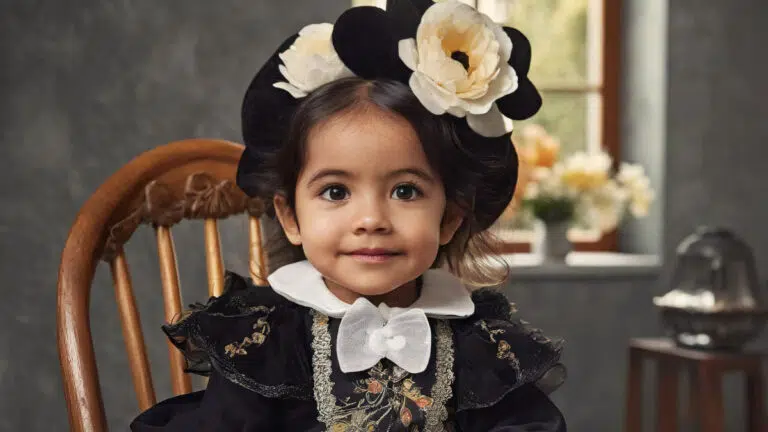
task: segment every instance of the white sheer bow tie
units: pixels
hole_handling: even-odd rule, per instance
[[[369,369],[382,359],[387,358],[403,369],[411,373],[420,373],[426,369],[431,353],[431,329],[425,313],[420,309],[392,309],[383,304],[378,308],[366,299],[361,297],[355,301],[342,318],[337,337],[337,356],[342,372],[356,372]]]

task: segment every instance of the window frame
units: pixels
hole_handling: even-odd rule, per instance
[[[600,0],[602,4],[602,58],[601,71],[602,77],[600,85],[589,84],[582,86],[540,86],[539,91],[543,93],[577,94],[588,94],[596,92],[601,95],[600,130],[600,147],[612,157],[615,166],[620,162],[621,136],[620,117],[621,113],[620,106],[621,40],[622,33],[621,28],[622,0]],[[618,239],[617,230],[605,233],[598,241],[584,242],[573,242],[574,251],[618,251]],[[499,253],[523,253],[530,252],[532,246],[527,242],[500,242]]]

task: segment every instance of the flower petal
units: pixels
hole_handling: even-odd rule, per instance
[[[513,47],[512,41],[502,26],[492,21],[487,15],[483,15],[487,27],[493,31],[495,39],[499,44],[498,53],[501,59],[505,63],[509,61]]]
[[[436,85],[426,77],[418,72],[414,72],[409,81],[409,85],[415,95],[426,109],[436,115],[441,115],[445,113],[447,108],[452,105],[444,96],[443,92],[437,91]]]
[[[469,106],[471,107],[470,112],[474,114],[481,114],[486,112],[491,109],[491,105],[499,99],[517,90],[518,86],[518,78],[513,68],[504,62],[501,66],[499,75],[490,83],[489,87],[484,96],[476,99],[467,101]]]
[[[455,117],[462,118],[466,116],[467,114],[466,109],[465,111],[462,107],[454,106],[447,109],[447,113]]]
[[[466,117],[469,127],[478,134],[485,137],[498,137],[510,132],[507,127],[504,117],[499,110],[495,103],[487,113],[479,115],[468,113]]]
[[[479,14],[473,7],[455,0],[446,0],[435,3],[424,12],[416,34],[416,39],[419,43],[433,35],[437,35],[439,31],[443,29],[447,26],[455,27],[457,29],[464,27],[468,27],[476,23],[479,19]],[[440,37],[441,41],[445,35],[443,34]]]
[[[272,85],[277,88],[282,89],[290,93],[293,97],[298,99],[307,96],[307,93],[300,89],[286,82],[277,82]]]
[[[302,79],[293,75],[290,70],[300,70],[300,68],[291,67],[290,69],[284,65],[280,65],[279,69],[281,73],[285,78],[293,87],[298,88],[306,92],[310,91],[311,89],[306,88],[306,86]],[[290,62],[286,64],[291,64]]]
[[[418,65],[418,58],[419,58],[415,40],[414,38],[400,40],[398,44],[398,49],[399,57],[408,68],[416,72]]]
[[[329,23],[317,23],[313,24],[310,24],[301,29],[298,36],[308,36],[318,34],[322,34],[324,33],[331,34],[333,29],[333,25]]]
[[[456,0],[444,0],[436,2],[425,11],[422,17],[421,24],[430,23],[438,23],[447,20],[454,20],[458,22],[466,23],[467,25],[471,23],[471,18],[479,14],[473,7]]]

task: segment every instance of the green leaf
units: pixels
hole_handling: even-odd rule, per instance
[[[562,197],[539,197],[537,198],[523,200],[523,205],[529,208],[536,218],[546,223],[555,223],[568,221],[573,219],[575,211],[575,203],[570,199]]]

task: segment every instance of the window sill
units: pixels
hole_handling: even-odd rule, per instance
[[[578,279],[656,277],[660,274],[661,266],[661,258],[657,255],[633,254],[609,252],[570,252],[563,263],[543,262],[543,258],[540,254],[526,253],[501,255],[501,257],[511,268],[510,280],[530,279]]]

